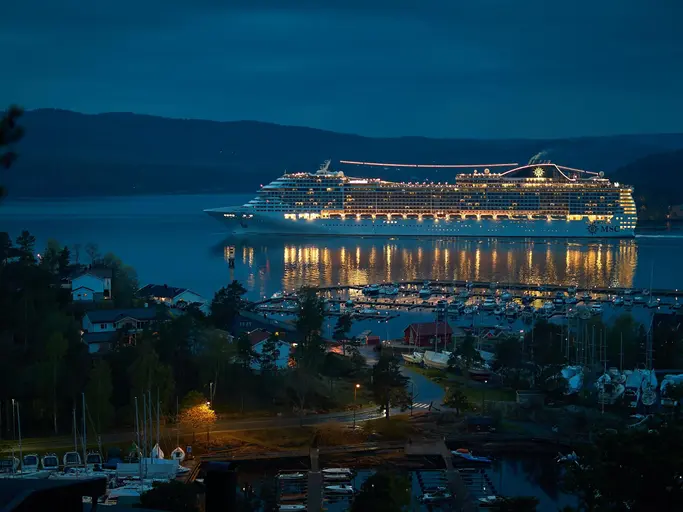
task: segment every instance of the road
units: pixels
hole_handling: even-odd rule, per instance
[[[212,427],[211,433],[218,434],[249,430],[260,430],[304,426],[312,426],[328,422],[347,423],[353,422],[353,411],[311,415],[300,418],[295,416],[220,420]],[[444,392],[442,387],[420,374],[404,366],[401,373],[410,379],[408,386],[415,392],[415,410],[420,411],[426,410],[431,402],[435,407],[441,408]],[[64,437],[27,439],[22,440],[23,453],[38,452],[49,450],[67,449],[73,446],[73,436]],[[132,431],[107,434],[102,436],[102,445],[133,443],[136,434]],[[356,422],[362,422],[383,417],[376,407],[370,407],[356,410]],[[175,427],[162,428],[162,439],[173,438],[176,434]],[[376,363],[376,354],[371,351],[363,353],[370,365]],[[4,446],[0,452],[12,452],[11,442],[0,441]],[[400,413],[400,409],[393,409],[390,414]],[[186,436],[193,432],[180,430]],[[15,452],[18,443],[14,445]]]

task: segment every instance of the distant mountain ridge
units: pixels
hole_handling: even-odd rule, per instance
[[[325,159],[332,158],[334,168],[353,175],[399,180],[432,179],[436,181],[453,180],[454,169],[429,170],[425,169],[341,166],[335,164],[338,160],[373,161],[396,163],[446,163],[480,164],[506,162],[526,163],[534,154],[564,165],[613,174],[616,170],[648,155],[683,149],[683,134],[629,135],[540,140],[524,139],[492,140],[470,139],[432,139],[420,137],[374,138],[308,128],[249,121],[225,122],[174,119],[127,113],[114,113],[89,115],[63,110],[41,109],[27,112],[21,120],[27,134],[18,147],[19,161],[1,177],[11,197],[39,197],[140,194],[253,192],[262,184],[273,180],[285,171],[315,171]],[[630,178],[638,180],[638,174],[624,174]]]

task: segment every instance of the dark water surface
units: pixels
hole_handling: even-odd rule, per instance
[[[38,201],[4,201],[0,206],[0,231],[9,231],[14,238],[24,228],[37,236],[37,249],[41,251],[50,237],[70,245],[96,242],[102,252],[112,251],[137,269],[141,284],[152,282],[190,288],[207,297],[232,279],[238,279],[248,287],[251,297],[268,296],[278,290],[295,288],[303,284],[330,285],[341,283],[355,284],[413,279],[466,279],[508,282],[577,284],[583,286],[621,286],[650,287],[651,271],[655,288],[683,288],[683,232],[650,230],[632,240],[565,239],[461,239],[280,237],[275,236],[228,240],[222,225],[202,212],[205,208],[244,203],[250,196],[196,196],[105,197],[85,199]],[[228,269],[226,258],[228,245],[235,245],[237,258],[235,270]],[[80,261],[88,261],[81,248]]]

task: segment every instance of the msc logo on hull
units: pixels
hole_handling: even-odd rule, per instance
[[[587,230],[591,235],[595,235],[599,233],[615,233],[620,231],[619,226],[615,226],[604,224],[599,224],[592,222],[587,225]]]

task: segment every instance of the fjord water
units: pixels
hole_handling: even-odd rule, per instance
[[[373,282],[432,279],[465,279],[536,284],[555,283],[593,287],[616,286],[650,287],[651,274],[653,288],[683,288],[683,231],[649,230],[633,239],[615,240],[591,239],[497,239],[484,237],[477,239],[318,237],[265,236],[231,239],[221,224],[203,213],[202,209],[245,203],[251,196],[237,195],[170,195],[119,197],[77,198],[58,200],[6,200],[0,204],[0,231],[9,231],[13,238],[26,228],[37,237],[36,250],[40,252],[50,237],[68,245],[81,244],[80,262],[88,262],[84,247],[89,242],[96,243],[102,253],[112,251],[137,270],[141,284],[150,282],[190,288],[210,299],[213,292],[233,279],[243,282],[251,298],[264,297],[283,289],[289,290],[304,285],[364,284]],[[227,268],[227,246],[235,246],[236,264],[234,269]]]

